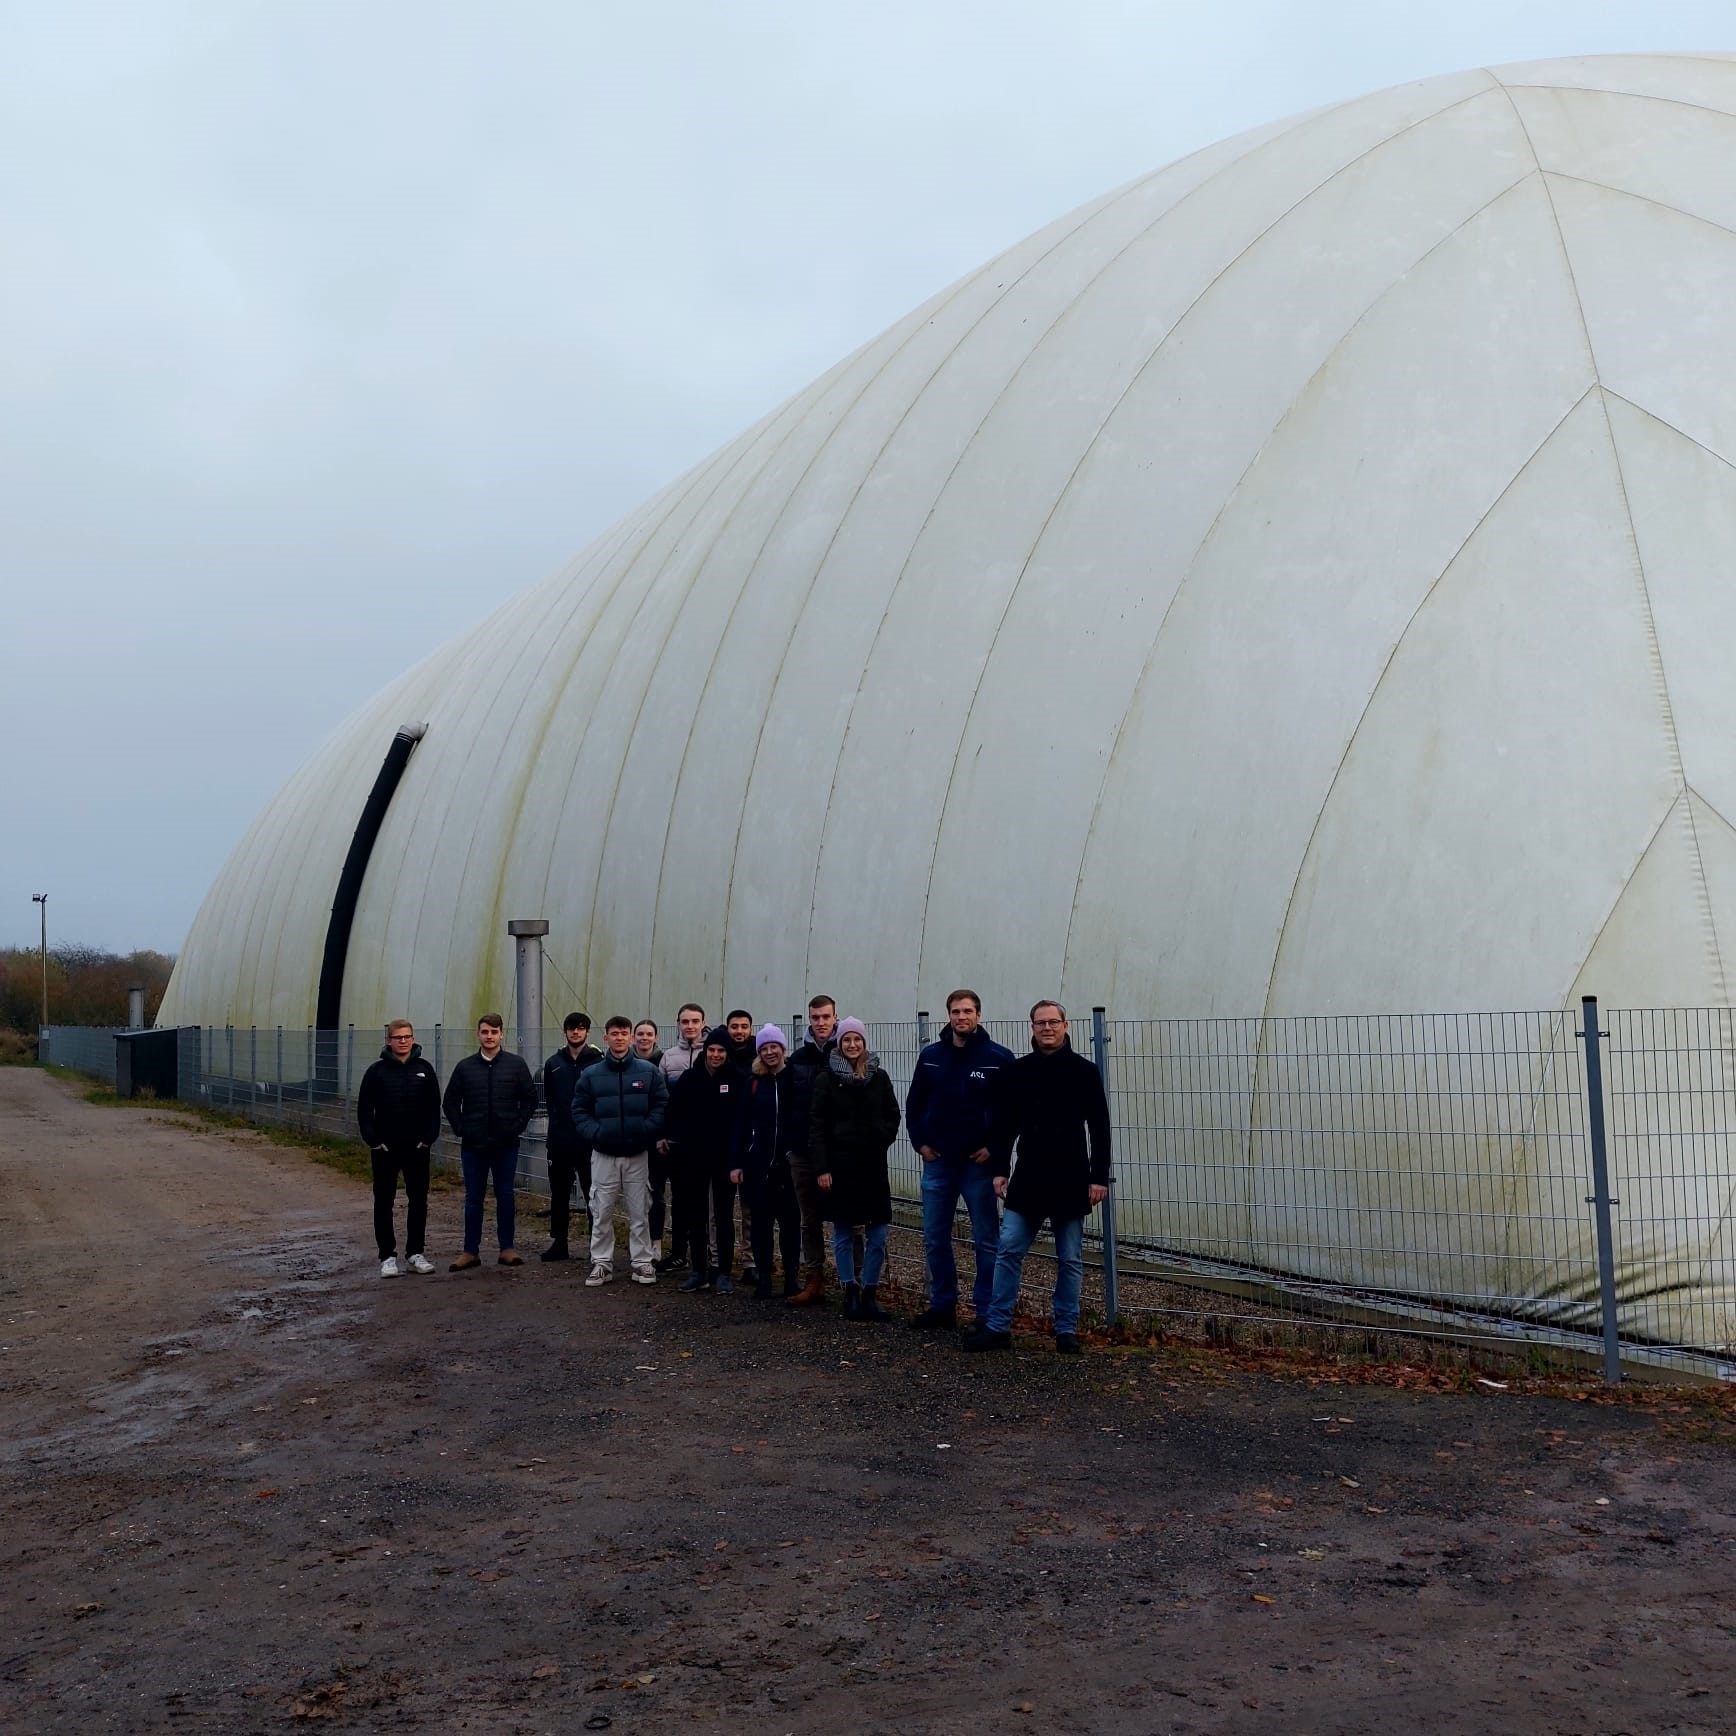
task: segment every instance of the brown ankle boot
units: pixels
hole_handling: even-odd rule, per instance
[[[822,1276],[817,1273],[809,1276],[802,1288],[787,1299],[788,1306],[797,1307],[818,1305],[824,1298],[824,1281]]]

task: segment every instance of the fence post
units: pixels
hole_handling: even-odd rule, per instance
[[[352,1098],[354,1071],[355,1026],[351,1024],[346,1027],[346,1046],[341,1103],[343,1110],[347,1111]]]
[[[1594,1206],[1595,1214],[1605,1381],[1612,1386],[1621,1383],[1621,1371],[1616,1303],[1611,1206],[1620,1202],[1610,1196],[1601,1069],[1599,1011],[1595,995],[1581,997],[1588,1114],[1594,1192],[1586,1201]]]
[[[284,1060],[284,1047],[283,1028],[280,1024],[275,1030],[276,1050],[276,1101],[279,1118],[281,1121],[283,1108]]]
[[[1111,1173],[1108,1191],[1100,1207],[1103,1243],[1104,1292],[1106,1322],[1112,1326],[1119,1317],[1118,1274],[1118,1252],[1114,1200],[1114,1179]],[[1110,1040],[1106,1028],[1106,1009],[1100,1005],[1092,1008],[1092,1038],[1093,1056],[1107,1091],[1108,1078],[1107,1053]]]
[[[306,1094],[310,1126],[312,1121],[315,1098],[315,1081],[318,1070],[316,1048],[316,1027],[311,1025],[307,1027],[307,1040],[306,1059],[307,1065]]]
[[[249,1027],[250,1092],[249,1097],[250,1108],[257,1112],[258,1092],[258,1065],[257,1048],[258,1026]]]
[[[916,1017],[917,1021],[917,1033],[918,1049],[926,1047],[930,1040],[929,1029],[930,1013],[926,1010],[918,1010]]]

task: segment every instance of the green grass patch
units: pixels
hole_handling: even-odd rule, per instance
[[[254,1122],[244,1117],[178,1099],[161,1099],[145,1092],[133,1099],[120,1096],[110,1088],[72,1070],[51,1067],[43,1069],[81,1087],[84,1101],[103,1108],[146,1109],[173,1116],[190,1131],[218,1133],[243,1132],[253,1134],[275,1145],[300,1151],[324,1166],[359,1181],[372,1183],[370,1152],[358,1139],[287,1125]],[[456,1178],[436,1167],[431,1177],[430,1192],[448,1192],[459,1185]]]

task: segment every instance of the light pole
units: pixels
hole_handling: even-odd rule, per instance
[[[32,901],[39,905],[41,926],[40,957],[42,1004],[41,1020],[42,1026],[46,1028],[48,1021],[48,984],[46,938],[46,907],[49,896],[45,893],[32,894]]]

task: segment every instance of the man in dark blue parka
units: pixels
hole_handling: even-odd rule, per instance
[[[922,1158],[922,1216],[929,1291],[929,1307],[909,1323],[917,1330],[955,1327],[959,1283],[952,1239],[958,1203],[962,1196],[970,1218],[976,1263],[972,1302],[978,1322],[985,1317],[993,1290],[999,1221],[990,1154],[994,1093],[1003,1071],[1014,1063],[1014,1055],[980,1028],[981,1002],[974,989],[956,989],[947,999],[948,1032],[920,1053],[905,1105],[908,1135]]]

